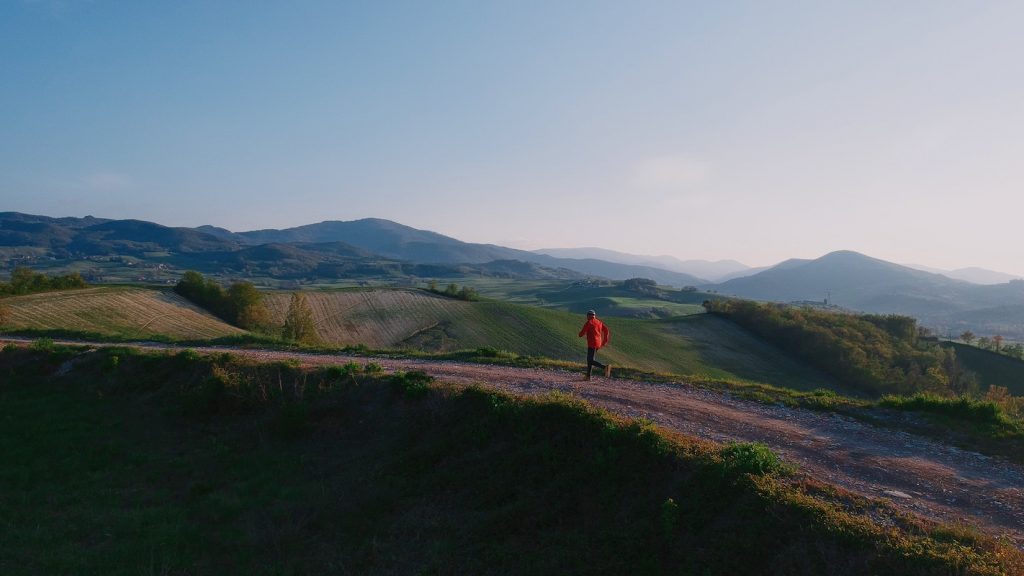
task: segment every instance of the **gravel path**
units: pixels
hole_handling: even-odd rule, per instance
[[[376,362],[388,370],[422,370],[443,381],[468,384],[478,383],[516,394],[537,395],[556,390],[573,394],[595,405],[629,417],[646,417],[660,426],[694,436],[722,442],[764,442],[787,461],[798,464],[804,473],[864,496],[887,499],[900,508],[937,521],[972,524],[992,535],[1008,537],[1024,550],[1024,467],[908,434],[880,428],[831,413],[755,403],[686,384],[670,384],[599,378],[584,383],[579,373],[547,369],[506,367],[431,360],[372,358],[216,347],[196,350],[231,353],[258,360],[297,360],[306,365],[323,365]],[[163,344],[139,344],[147,349],[176,349]],[[99,343],[67,341],[71,344],[106,345]]]

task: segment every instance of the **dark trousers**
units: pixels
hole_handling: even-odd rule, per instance
[[[595,359],[595,354],[598,349],[592,348],[588,348],[587,357],[587,374],[589,377],[592,373],[592,368],[595,366],[601,369],[606,368],[606,365],[599,362]]]

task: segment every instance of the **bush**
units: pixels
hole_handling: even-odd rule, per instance
[[[429,389],[430,383],[435,379],[422,371],[410,371],[408,372],[398,372],[391,376],[390,380],[392,384],[401,390],[408,396],[416,398],[425,396]]]
[[[925,393],[921,393],[908,397],[888,395],[879,400],[879,406],[900,410],[927,412],[942,415],[961,420],[989,424],[1003,424],[1008,422],[1008,418],[1000,406],[994,402],[973,400],[966,398],[951,398]]]
[[[737,478],[744,474],[764,475],[775,474],[787,475],[794,472],[794,467],[783,462],[767,445],[760,443],[731,443],[721,450],[723,475],[728,478]]]
[[[50,352],[54,351],[56,347],[54,341],[50,338],[43,337],[35,340],[30,344],[29,348],[35,351]]]

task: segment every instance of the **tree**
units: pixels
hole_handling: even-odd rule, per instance
[[[269,321],[269,313],[263,302],[263,294],[250,282],[243,281],[232,284],[226,293],[230,310],[234,322],[237,326],[248,329],[256,329],[267,325]]]
[[[631,278],[623,281],[622,286],[626,289],[646,293],[652,293],[656,291],[657,284],[654,280],[646,278],[641,278]]]
[[[1019,359],[1024,359],[1024,345],[1018,343],[1014,344],[1007,345],[1003,347],[1003,353],[1009,356]]]
[[[987,337],[983,336],[978,339],[978,347],[985,349],[990,349],[992,344],[992,340]]]
[[[997,334],[998,335],[993,336],[992,340],[994,345],[994,349],[996,352],[1000,352],[1002,343],[1004,339],[1002,336]]]
[[[26,294],[31,292],[35,286],[41,284],[36,279],[36,274],[30,268],[23,266],[16,266],[12,273],[10,283],[13,294]]]
[[[971,331],[967,330],[960,335],[960,339],[967,344],[970,345],[975,338],[975,334]]]
[[[229,303],[228,298],[223,289],[218,283],[211,279],[206,279],[201,273],[194,271],[186,271],[173,290],[187,299],[229,322],[235,322]]]
[[[457,297],[462,300],[471,301],[475,301],[479,299],[479,295],[477,291],[473,288],[468,286],[463,286],[458,292]]]
[[[316,329],[312,311],[303,292],[293,292],[283,329],[282,335],[285,339],[297,342],[310,344],[316,343],[319,339]]]

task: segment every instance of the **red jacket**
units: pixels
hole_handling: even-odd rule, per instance
[[[587,340],[588,348],[600,349],[601,347],[610,342],[610,332],[606,325],[596,318],[591,318],[586,321],[578,335],[580,337],[587,336]]]

